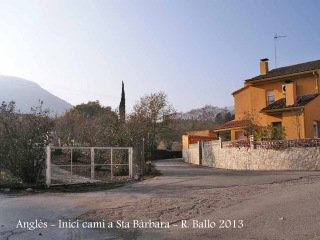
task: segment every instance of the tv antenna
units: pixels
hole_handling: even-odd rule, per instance
[[[274,41],[275,55],[275,68],[277,68],[276,51],[276,43],[278,38],[286,37],[288,36],[278,36],[276,33],[274,37]]]

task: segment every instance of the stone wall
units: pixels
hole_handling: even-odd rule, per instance
[[[243,143],[239,144],[234,142],[227,142],[211,141],[203,145],[202,152],[202,165],[210,167],[239,170],[320,170],[320,146],[295,147],[297,146],[275,149],[268,149],[260,147],[256,148],[249,144],[249,146]],[[188,161],[195,164],[199,164],[198,160],[194,161],[191,159],[193,155],[191,153],[187,154],[188,148],[185,154],[189,156]],[[195,152],[194,147],[191,151]]]
[[[190,144],[188,149],[183,149],[182,152],[182,156],[185,162],[186,162],[199,165],[200,161],[200,150],[199,143],[195,143],[197,144]]]
[[[202,151],[202,164],[203,166],[214,167],[216,166],[216,154],[214,150],[220,148],[220,141],[210,141],[212,142],[208,142],[204,143]]]

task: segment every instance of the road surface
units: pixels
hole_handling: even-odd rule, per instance
[[[155,161],[156,166],[164,175],[113,190],[85,193],[48,193],[20,196],[0,194],[0,239],[67,239],[208,239],[320,239],[320,171],[234,171],[209,168],[187,164],[180,159]],[[97,228],[83,228],[85,227],[95,227],[89,223],[95,223]],[[164,224],[161,227],[155,224],[160,222]]]

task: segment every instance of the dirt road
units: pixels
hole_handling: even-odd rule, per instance
[[[130,239],[269,239],[320,239],[320,172],[276,171],[253,172],[245,171],[229,171],[188,165],[180,160],[162,160],[156,162],[157,168],[162,171],[163,175],[146,181],[133,184],[120,188],[102,192],[67,194],[56,194],[50,193],[17,197],[5,195],[0,195],[0,239]],[[48,227],[33,230],[17,227],[18,221],[27,222],[40,220],[47,223]],[[89,220],[99,223],[114,223],[113,228],[85,229],[80,224]],[[79,220],[80,228],[59,228],[59,220],[66,222]],[[162,228],[147,228],[151,222],[163,222]],[[122,224],[121,228],[117,228],[117,221]],[[141,222],[146,224],[141,228]]]

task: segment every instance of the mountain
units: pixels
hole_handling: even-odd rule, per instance
[[[61,99],[55,96],[42,88],[37,84],[31,81],[20,78],[10,76],[6,76],[0,75],[0,103],[4,101],[9,102],[12,100],[16,102],[16,108],[20,110],[21,113],[29,113],[32,106],[39,106],[39,100],[43,101],[43,109],[49,108],[53,117],[55,114],[60,115],[71,108],[72,108],[72,105]]]

